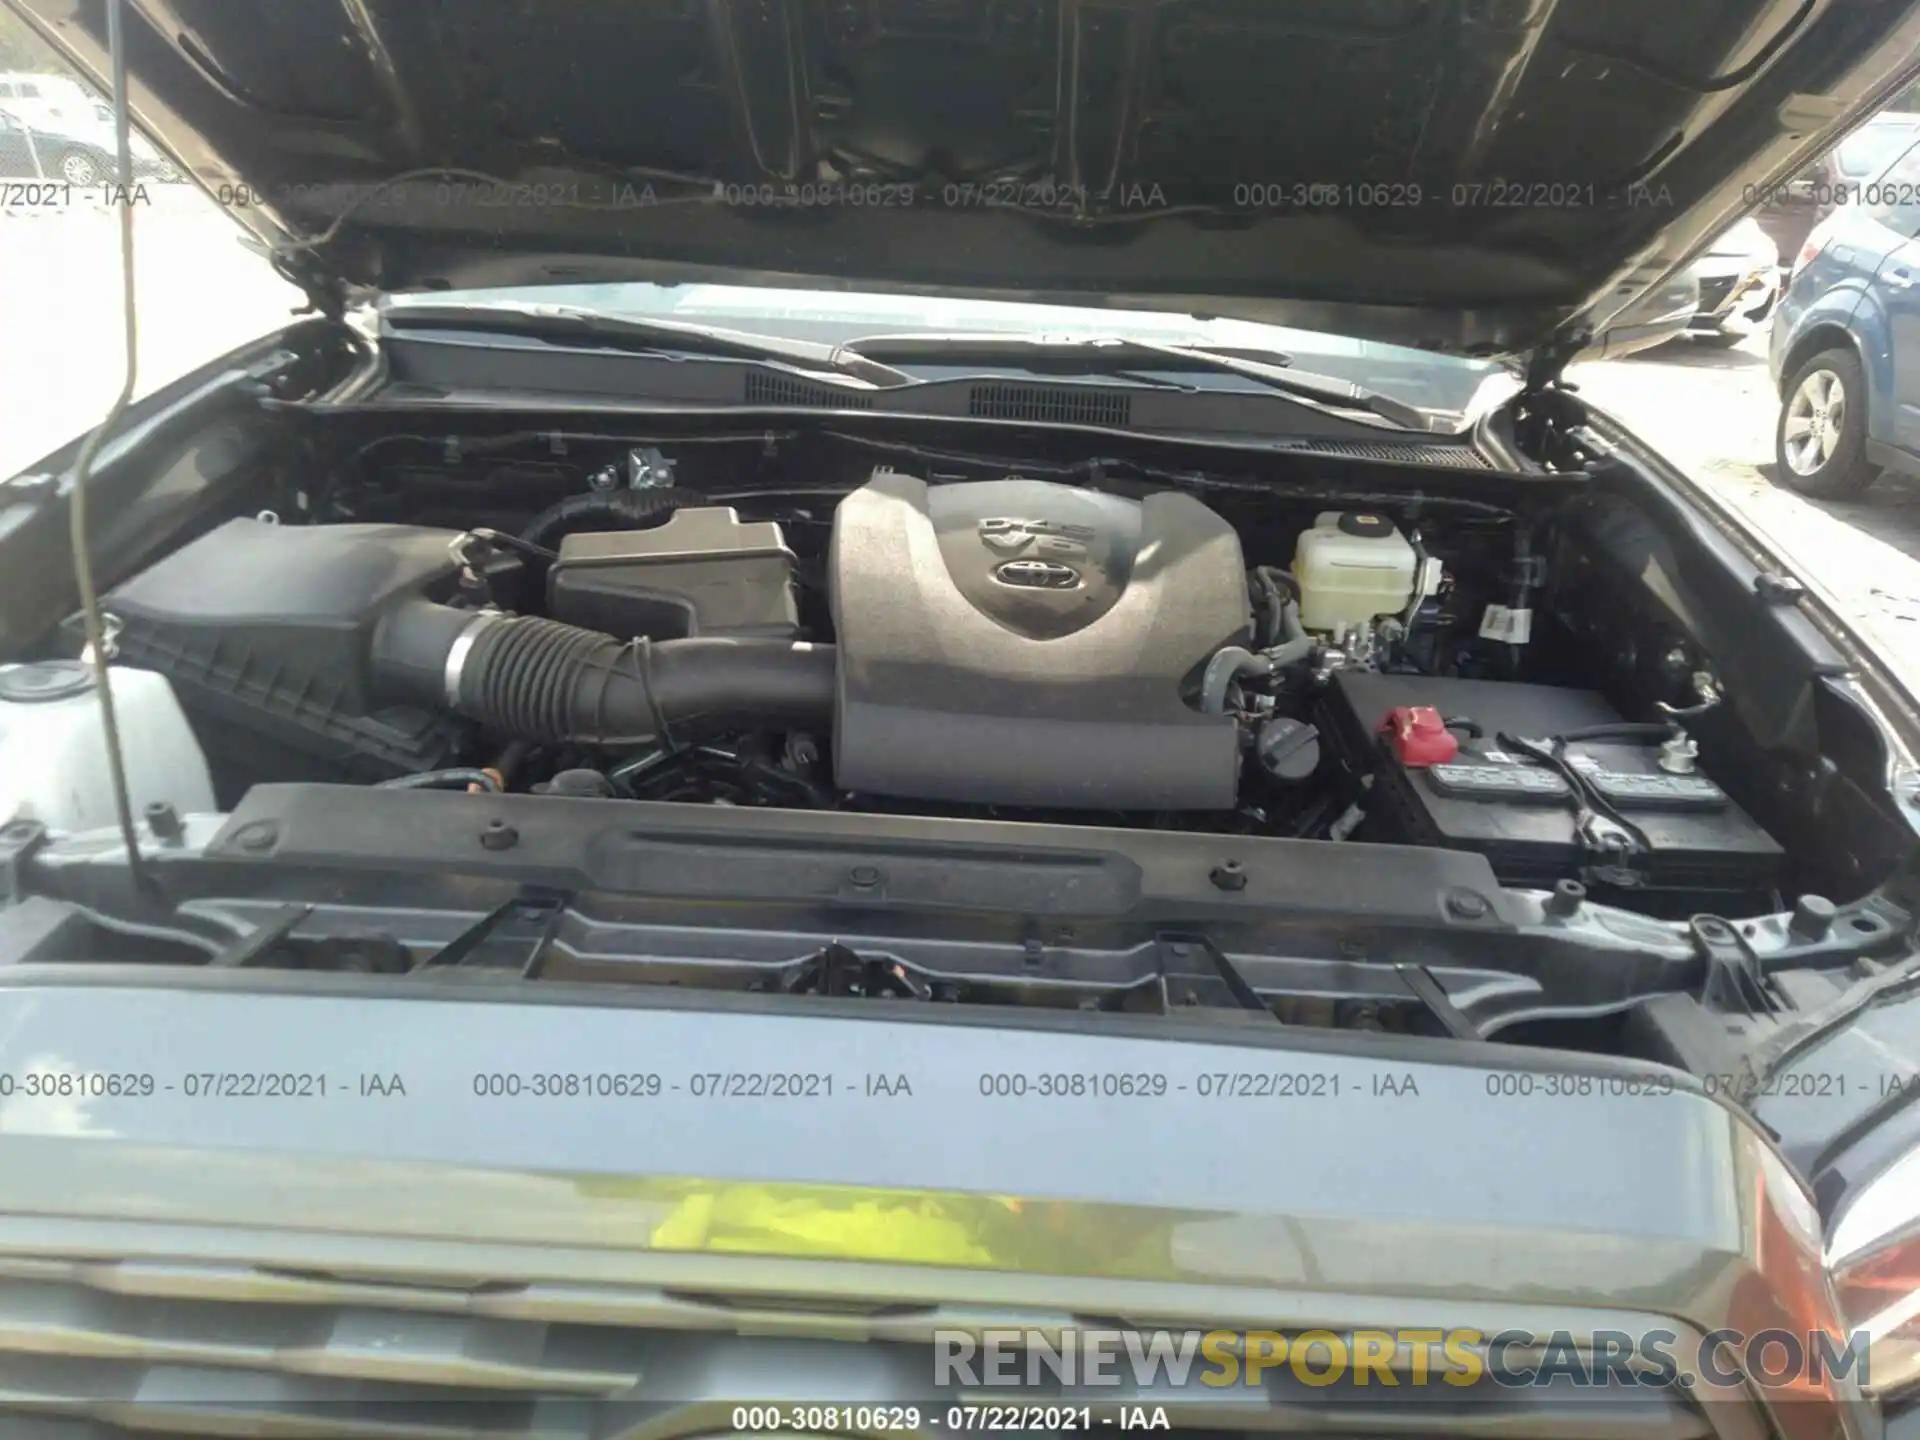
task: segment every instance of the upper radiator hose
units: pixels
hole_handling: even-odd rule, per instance
[[[835,648],[773,640],[706,638],[620,641],[604,634],[539,618],[470,612],[415,599],[395,609],[383,622],[374,639],[374,669],[388,694],[452,709],[507,735],[530,740],[600,745],[675,744],[730,729],[826,729],[834,713]]]

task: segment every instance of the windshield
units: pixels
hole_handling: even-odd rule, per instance
[[[1166,313],[811,289],[777,289],[746,286],[609,283],[508,287],[390,298],[389,305],[468,303],[554,304],[608,313],[717,326],[759,335],[839,344],[886,334],[998,333],[1070,338],[1113,337],[1195,345],[1288,358],[1297,370],[1353,382],[1441,418],[1471,415],[1510,392],[1516,382],[1501,365],[1315,331]],[[1258,384],[1226,375],[1209,380],[1225,388],[1259,389]]]
[[[1836,163],[1841,173],[1848,178],[1863,179],[1874,175],[1892,161],[1920,135],[1920,123],[1876,124],[1857,132],[1843,141],[1836,153]]]
[[[1903,235],[1913,235],[1920,226],[1920,203],[1916,203],[1916,182],[1920,182],[1920,147],[1913,132],[1902,131],[1902,145],[1888,154],[1886,165],[1873,176],[1874,183],[1865,187],[1858,202],[1865,215]]]

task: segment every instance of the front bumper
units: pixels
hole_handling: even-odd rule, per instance
[[[1693,321],[1694,328],[1752,328],[1767,319],[1779,297],[1782,283],[1777,263],[1764,257],[1741,257],[1725,260],[1711,257],[1695,268],[1701,291],[1699,306]]]

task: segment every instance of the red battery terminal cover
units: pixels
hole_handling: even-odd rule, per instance
[[[1400,706],[1390,711],[1382,730],[1388,734],[1396,757],[1408,768],[1424,768],[1454,760],[1459,750],[1458,741],[1447,728],[1439,711],[1432,706]]]

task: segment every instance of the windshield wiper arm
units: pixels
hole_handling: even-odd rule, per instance
[[[752,334],[718,327],[617,315],[568,306],[501,303],[407,303],[388,306],[380,315],[388,328],[492,332],[571,345],[589,344],[633,351],[692,354],[770,363],[860,382],[865,388],[894,388],[917,383],[910,375],[841,347],[801,340]]]
[[[1795,1024],[1779,1029],[1747,1053],[1748,1074],[1735,1099],[1749,1105],[1767,1081],[1803,1055],[1843,1031],[1871,1009],[1920,990],[1920,958],[1910,958],[1870,977],[1856,982],[1831,1003]]]
[[[1218,371],[1257,381],[1273,390],[1325,410],[1372,415],[1398,429],[1430,431],[1427,415],[1417,408],[1357,384],[1334,377],[1297,371],[1285,355],[1258,361],[1240,353],[1201,345],[1109,336],[1086,337],[992,332],[945,334],[884,334],[854,340],[841,347],[841,354],[883,355],[896,360],[918,359],[952,365],[975,360],[1032,365],[1043,370],[1069,367],[1081,374],[1125,374],[1129,368],[1154,368],[1152,361],[1168,360],[1179,362],[1157,368]]]

